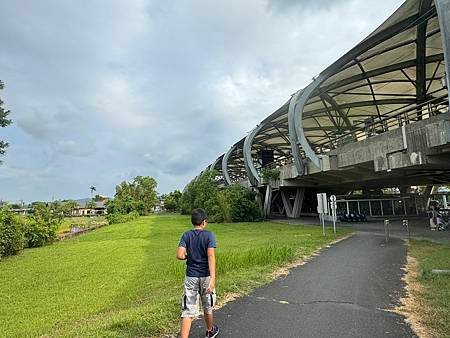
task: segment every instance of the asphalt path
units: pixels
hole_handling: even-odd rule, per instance
[[[305,265],[292,269],[290,274],[254,291],[250,294],[229,303],[215,313],[215,320],[221,331],[219,336],[224,337],[365,337],[417,337],[402,316],[390,311],[397,305],[403,293],[402,270],[406,260],[406,248],[402,239],[392,238],[386,246],[382,235],[358,231],[355,235],[328,248]],[[204,337],[205,331],[203,322],[199,320],[193,323],[191,337]]]

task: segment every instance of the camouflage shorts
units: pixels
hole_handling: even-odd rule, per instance
[[[201,299],[202,306],[205,313],[212,313],[214,304],[216,303],[216,297],[215,290],[209,294],[206,292],[210,281],[210,277],[190,277],[186,276],[184,284],[184,293],[182,299],[182,312],[181,317],[195,317],[199,315],[199,304]]]

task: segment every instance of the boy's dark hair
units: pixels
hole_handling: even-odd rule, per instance
[[[199,225],[205,220],[207,219],[207,215],[205,211],[203,209],[199,208],[192,210],[191,219],[191,221],[194,226]]]

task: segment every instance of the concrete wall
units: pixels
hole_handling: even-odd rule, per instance
[[[373,163],[373,167],[375,172],[411,166],[415,166],[429,163],[427,155],[434,152],[432,148],[450,146],[450,126],[449,113],[439,115],[414,123],[406,125],[402,128],[400,128],[353,143],[347,144],[329,153],[330,158],[336,157],[338,161],[331,159],[331,170],[336,170],[351,166],[367,163]]]

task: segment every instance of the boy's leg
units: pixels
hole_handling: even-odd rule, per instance
[[[181,338],[188,338],[193,318],[198,315],[198,305],[199,283],[198,278],[192,277],[186,277],[185,280],[184,290],[184,294],[182,300],[181,328],[180,333]]]
[[[190,317],[184,317],[182,318],[181,319],[181,324],[180,337],[183,338],[188,338],[189,336],[190,331],[192,322],[192,318]]]
[[[213,329],[213,313],[207,313],[205,309],[204,314],[205,325],[207,330],[210,331]]]
[[[215,291],[211,294],[207,294],[206,291],[209,285],[209,277],[201,277],[201,283],[200,292],[204,314],[205,325],[207,330],[210,331],[213,329],[214,322],[213,321],[213,306],[215,305],[216,299]]]

